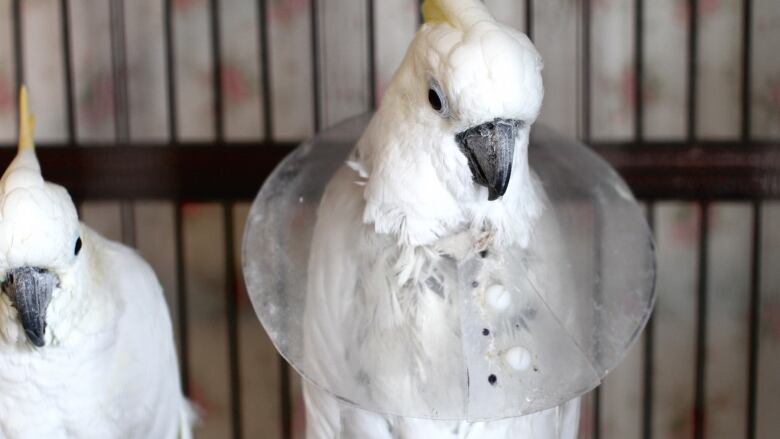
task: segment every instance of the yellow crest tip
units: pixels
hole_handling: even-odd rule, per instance
[[[35,123],[34,116],[31,115],[29,109],[28,94],[26,86],[23,85],[20,89],[19,96],[19,142],[18,147],[19,151],[30,149],[34,149],[34,133]]]
[[[446,15],[442,9],[440,5],[438,0],[425,0],[422,5],[422,13],[425,24],[426,23],[447,22],[448,20]]]

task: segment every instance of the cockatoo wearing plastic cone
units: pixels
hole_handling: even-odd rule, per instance
[[[527,36],[495,21],[482,3],[476,0],[427,0],[422,7],[426,21],[412,42],[377,111],[347,162],[330,181],[319,207],[310,256],[304,330],[304,370],[313,383],[305,386],[309,438],[573,438],[578,430],[579,400],[525,416],[478,422],[415,419],[378,413],[434,413],[451,402],[465,399],[458,385],[464,379],[459,368],[447,366],[464,355],[457,304],[452,296],[458,287],[456,263],[478,255],[485,260],[476,278],[490,280],[507,247],[527,247],[545,200],[526,160],[530,128],[539,113],[543,95],[541,58]],[[527,367],[527,352],[517,350],[505,352],[502,360],[517,368]],[[342,402],[324,388],[345,399],[344,392],[373,404],[369,412]],[[501,306],[506,290],[479,287],[477,294]],[[478,377],[496,385],[499,377]]]
[[[43,179],[33,143],[33,118],[29,115],[26,91],[22,89],[20,99],[20,133],[18,153],[0,180],[0,275],[3,281],[0,296],[0,438],[191,438],[189,406],[181,391],[172,327],[159,282],[150,266],[129,248],[105,239],[78,221],[76,209],[66,190]]]

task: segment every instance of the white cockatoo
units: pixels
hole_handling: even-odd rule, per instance
[[[171,322],[159,282],[150,266],[131,249],[106,239],[79,222],[74,204],[63,187],[44,181],[33,144],[33,119],[28,112],[27,96],[24,87],[20,94],[20,124],[18,153],[0,180],[0,275],[3,279],[0,297],[0,438],[191,438],[189,404],[182,394]]]
[[[539,114],[543,95],[541,57],[527,36],[496,21],[479,0],[427,0],[423,6],[425,22],[412,42],[381,103],[348,160],[329,182],[318,210],[310,255],[304,327],[303,370],[312,383],[304,385],[309,438],[574,438],[578,433],[579,399],[530,415],[475,422],[436,416],[440,413],[453,413],[478,381],[489,389],[503,385],[501,372],[464,376],[462,367],[464,354],[463,307],[456,293],[461,284],[459,263],[473,258],[481,262],[472,280],[474,301],[486,304],[484,314],[505,308],[512,299],[511,286],[503,284],[501,262],[507,248],[527,248],[546,202],[527,160],[530,127]],[[485,363],[501,368],[528,369],[533,355],[520,347],[487,353]],[[479,330],[492,343],[502,336],[500,328]]]

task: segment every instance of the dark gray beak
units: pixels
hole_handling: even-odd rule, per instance
[[[53,290],[58,282],[57,276],[43,269],[28,267],[9,269],[2,284],[2,289],[9,296],[17,311],[26,334],[30,342],[37,347],[44,347],[44,338],[46,326],[46,312],[52,297]]]
[[[467,158],[474,182],[489,189],[489,201],[495,200],[505,194],[511,175],[515,141],[518,131],[522,125],[522,121],[506,119],[496,119],[471,128],[456,135],[456,140],[462,152]]]

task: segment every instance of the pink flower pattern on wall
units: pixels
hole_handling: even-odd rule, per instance
[[[237,63],[228,62],[221,65],[222,90],[228,104],[233,105],[239,104],[247,100],[256,90],[242,65]]]
[[[203,0],[173,0],[172,4],[174,8],[180,11],[183,11],[196,6],[200,4],[204,4]]]
[[[769,340],[780,345],[780,301],[774,300],[763,305],[764,319],[762,325],[763,327],[761,333]]]
[[[2,77],[0,77],[0,112],[9,112],[9,113],[15,109],[14,88],[9,81]]]
[[[113,119],[114,109],[114,101],[113,100],[114,94],[112,73],[103,71],[90,78],[83,92],[79,98],[79,104],[86,119],[92,126],[99,126]]]
[[[273,0],[270,4],[269,19],[273,21],[283,22],[288,22],[303,12],[303,11],[308,9],[310,0]]]
[[[721,0],[698,0],[698,9],[700,16],[705,16],[713,14],[721,5]],[[687,27],[688,19],[689,21],[690,5],[688,0],[678,0],[676,7],[676,16],[679,22]]]
[[[754,98],[758,104],[759,107],[765,115],[767,117],[780,121],[780,73],[764,83],[762,88],[767,92],[765,93],[760,93],[754,96]]]

